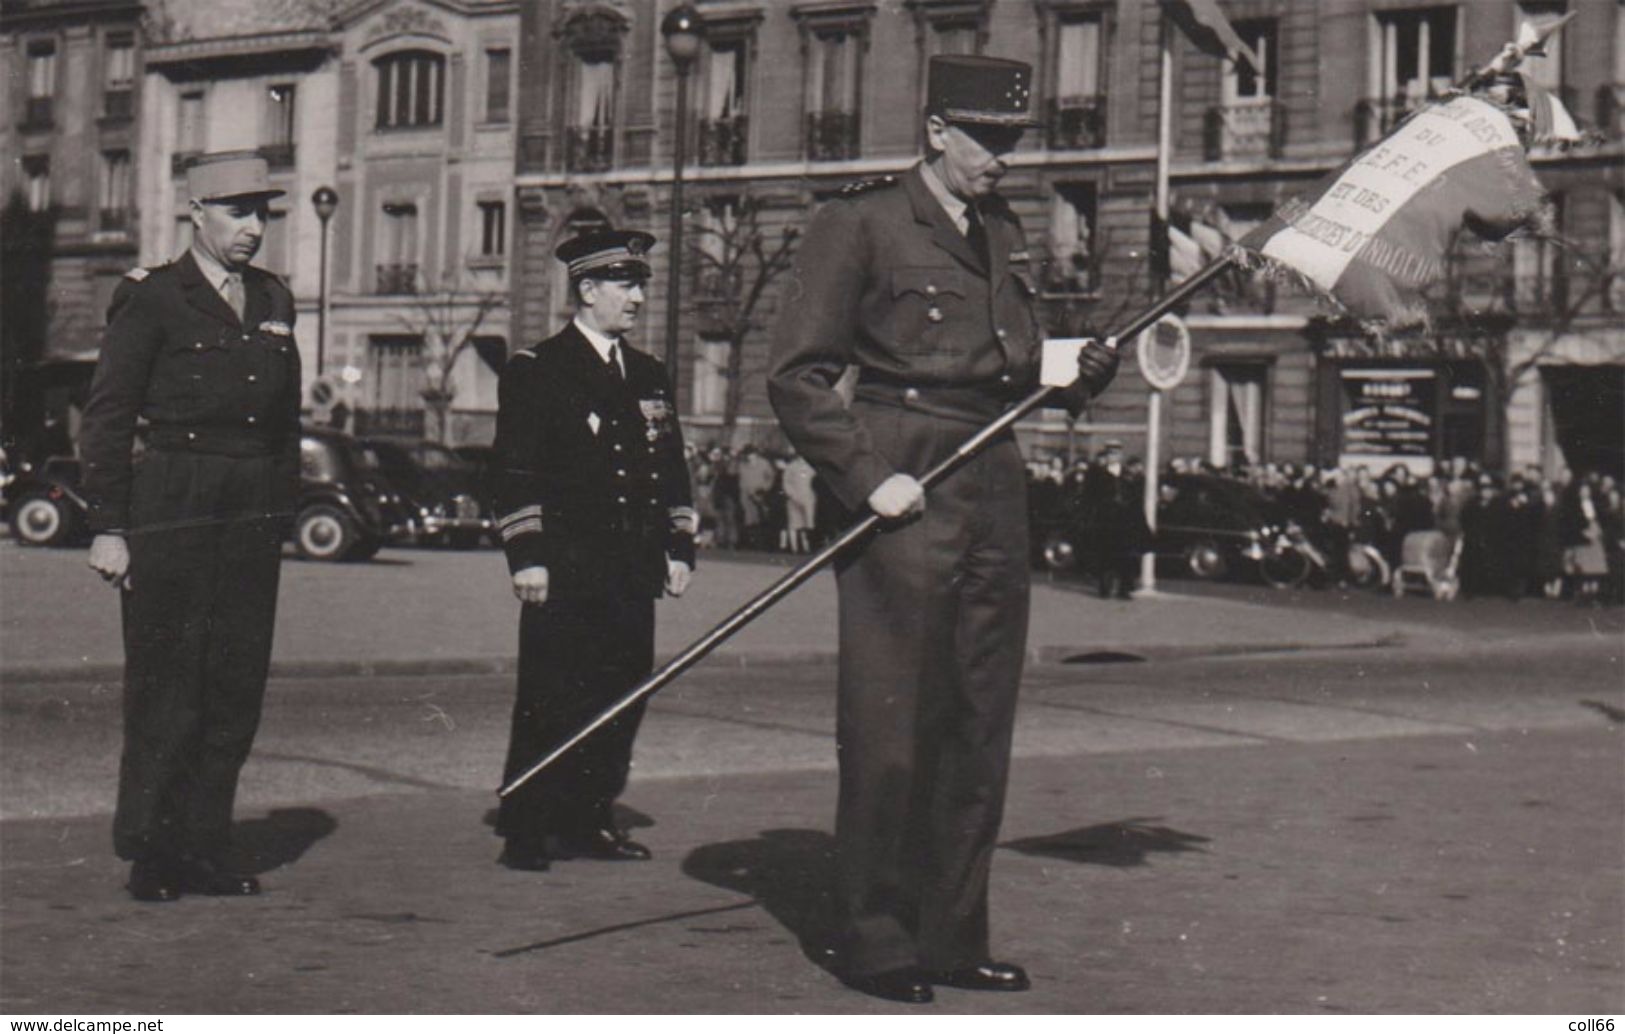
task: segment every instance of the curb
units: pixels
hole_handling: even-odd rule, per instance
[[[1326,642],[1290,642],[1172,645],[1103,644],[1096,646],[1047,644],[1028,648],[1029,664],[1060,664],[1079,659],[1173,661],[1201,658],[1329,650],[1386,648],[1403,644],[1404,638],[1396,634],[1372,639]],[[490,658],[431,658],[400,660],[309,660],[272,663],[269,679],[286,680],[444,676],[491,676],[516,674],[517,666],[515,657]],[[123,664],[92,663],[73,665],[0,667],[0,684],[117,683],[123,679]],[[831,648],[766,648],[718,652],[698,662],[695,667],[751,668],[803,664],[834,664],[838,657],[837,649]],[[656,658],[659,664],[675,654],[665,652]]]

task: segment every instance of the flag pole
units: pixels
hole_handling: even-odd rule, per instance
[[[873,532],[882,522],[877,515],[870,513],[664,664],[593,719],[500,789],[499,796],[508,797],[578,744],[642,700],[654,694],[816,574],[847,548]],[[1041,386],[966,441],[951,455],[923,474],[918,480],[926,490],[936,486],[1047,400],[1053,389]],[[1220,256],[1115,333],[1120,348],[1229,268],[1232,260]]]
[[[1156,231],[1163,237],[1154,246],[1162,261],[1154,272],[1158,279],[1158,290],[1165,290],[1173,264],[1170,219],[1170,170],[1172,147],[1173,26],[1164,11],[1159,18],[1159,58],[1158,133],[1154,188],[1154,214]],[[1146,474],[1144,480],[1142,506],[1147,528],[1154,537],[1156,529],[1160,456],[1161,412],[1162,393],[1157,387],[1150,387],[1147,410]],[[1149,549],[1141,555],[1140,584],[1143,590],[1154,592],[1156,587],[1155,552]]]

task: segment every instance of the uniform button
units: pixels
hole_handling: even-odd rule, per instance
[[[256,417],[251,415],[247,417],[247,423],[251,425],[256,423]]]
[[[1012,382],[1012,378],[1010,374],[1005,374],[1000,377],[1001,383],[1008,384]]]
[[[196,342],[194,346],[195,350],[201,350],[206,346],[201,342]]]
[[[251,374],[247,376],[248,382],[252,383],[257,381],[257,375]]]
[[[622,496],[616,498],[619,503],[624,505],[627,501],[626,497]]]
[[[658,472],[653,472],[650,476],[651,480],[658,481],[660,476],[659,476]]]
[[[625,477],[627,472],[623,469],[617,469],[616,473],[618,477]]]
[[[996,328],[996,336],[1001,339],[1003,339],[1007,336],[1007,332],[1002,328]]]
[[[905,400],[910,402],[919,400],[920,394],[918,388],[910,387],[905,390],[904,395]]]
[[[252,337],[246,333],[241,336],[244,341],[249,341]]]
[[[937,287],[933,284],[928,284],[925,292],[928,297],[934,297],[937,295],[938,291]]]
[[[190,441],[195,441],[197,437],[196,432],[187,432],[187,439]]]
[[[613,447],[614,451],[618,452],[623,451],[623,446],[617,442]]]

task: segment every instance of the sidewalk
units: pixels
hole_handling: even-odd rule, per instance
[[[272,672],[278,677],[511,671],[515,654],[518,605],[509,592],[501,553],[390,549],[368,564],[325,564],[291,560],[285,564]],[[1165,593],[1128,602],[1104,601],[1072,589],[1055,588],[1036,574],[1029,651],[1035,660],[1056,661],[1103,651],[1162,657],[1240,652],[1373,646],[1399,642],[1407,628],[1403,623]],[[118,679],[122,658],[117,596],[84,567],[83,550],[32,550],[0,542],[0,680]],[[719,649],[712,662],[744,664],[831,659],[835,654],[836,612],[834,575],[822,572]],[[691,590],[682,600],[666,600],[658,608],[658,652],[667,657],[681,650],[791,569],[766,558],[744,559],[705,552]]]

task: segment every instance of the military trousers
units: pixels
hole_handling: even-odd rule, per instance
[[[844,917],[843,966],[856,976],[909,966],[946,970],[988,960],[988,890],[991,861],[1003,812],[1017,694],[1024,661],[1029,607],[1028,529],[1024,467],[1014,439],[1004,437],[929,493],[924,515],[880,531],[838,569],[840,647],[837,731],[840,775],[837,813],[838,895]],[[852,409],[895,468],[917,475],[944,458],[975,431],[974,425],[859,400]]]
[[[652,672],[654,653],[654,599],[646,594],[558,599],[522,607],[517,690],[503,779],[504,785],[530,768],[567,737],[581,728]],[[588,738],[501,803],[496,831],[499,835],[540,849],[546,836],[584,833],[610,824],[612,804],[625,789],[630,771],[633,744],[645,707],[640,702]]]
[[[124,738],[113,832],[116,853],[127,860],[188,854],[213,858],[227,847],[239,773],[248,756],[259,724],[270,659],[286,516],[273,511],[288,498],[273,457],[235,457],[187,452],[151,451],[138,466],[132,488],[129,583],[121,598],[126,662],[123,703]]]

